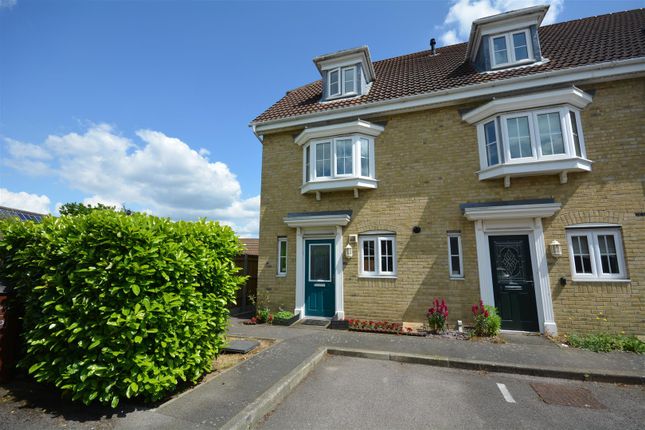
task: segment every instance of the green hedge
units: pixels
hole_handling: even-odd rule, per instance
[[[213,222],[178,222],[138,213],[132,215],[106,210],[99,210],[77,216],[47,217],[40,223],[0,220],[0,272],[7,283],[14,286],[25,309],[24,323],[25,355],[21,363],[38,381],[52,383],[76,400],[117,405],[120,398],[136,396],[147,401],[159,400],[181,381],[195,381],[211,369],[212,362],[222,347],[228,319],[227,305],[235,300],[235,291],[246,278],[238,276],[234,258],[243,250],[232,230]]]

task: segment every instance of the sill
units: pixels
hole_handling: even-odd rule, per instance
[[[397,279],[397,275],[369,275],[361,274],[363,275],[358,275],[358,278],[363,279]]]
[[[491,66],[491,71],[503,70],[505,69],[532,64],[536,62],[535,58],[529,58],[518,61],[500,64],[500,65]]]
[[[321,179],[304,183],[301,187],[301,193],[304,194],[311,192],[330,191],[338,191],[358,189],[376,189],[378,182],[376,179],[365,177],[342,177],[338,178]]]
[[[613,278],[577,278],[573,277],[571,282],[582,283],[632,283],[631,279]]]
[[[358,92],[351,92],[349,93],[342,93],[334,95],[328,96],[325,100],[324,98],[323,102],[330,102],[338,100],[347,98],[356,97],[360,95]]]
[[[449,280],[454,281],[463,281],[466,279],[463,277],[449,277]]]
[[[284,278],[288,276],[287,275],[286,273],[284,274],[276,274],[276,277],[280,278]]]
[[[515,177],[539,175],[547,175],[558,174],[564,172],[586,172],[591,171],[591,161],[587,159],[579,157],[569,157],[567,158],[543,159],[518,162],[513,162],[497,165],[480,170],[478,173],[480,180],[492,179],[506,177]]]

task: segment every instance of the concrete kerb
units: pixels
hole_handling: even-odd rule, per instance
[[[254,401],[237,414],[220,428],[226,430],[234,430],[249,429],[260,421],[265,415],[273,410],[317,365],[325,356],[327,352],[326,348],[322,348],[306,359],[299,365],[276,383]]]
[[[397,353],[383,351],[363,350],[340,348],[328,348],[326,352],[331,355],[354,357],[371,359],[386,360],[414,364],[419,364],[461,369],[514,374],[575,380],[638,385],[645,385],[645,375],[639,375],[617,372],[602,372],[580,369],[567,369],[528,365],[501,364],[493,362],[468,360],[464,359],[454,359],[445,357]]]

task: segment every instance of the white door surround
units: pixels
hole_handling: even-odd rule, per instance
[[[296,294],[294,312],[299,314],[301,318],[306,317],[305,310],[305,239],[334,239],[335,243],[335,318],[344,319],[343,259],[343,244],[342,227],[347,225],[351,218],[351,211],[336,211],[332,212],[305,213],[289,214],[283,221],[290,227],[296,228]]]
[[[557,335],[557,328],[554,318],[551,292],[548,273],[542,218],[551,216],[560,209],[561,204],[551,201],[544,203],[496,204],[484,205],[462,206],[466,218],[475,222],[475,229],[480,288],[481,298],[485,304],[495,306],[489,244],[489,236],[510,235],[520,235],[524,234],[528,235],[535,290],[538,317],[540,332],[546,334]]]

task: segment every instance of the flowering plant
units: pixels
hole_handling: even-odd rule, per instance
[[[441,303],[436,297],[433,303],[433,307],[429,308],[427,313],[428,323],[430,330],[436,333],[441,332],[445,330],[446,321],[448,316],[448,308],[446,304],[445,299],[442,298]]]
[[[471,309],[475,320],[474,331],[475,335],[480,336],[492,337],[497,335],[501,328],[501,318],[497,313],[496,307],[485,305],[480,298],[479,304],[474,304]]]

